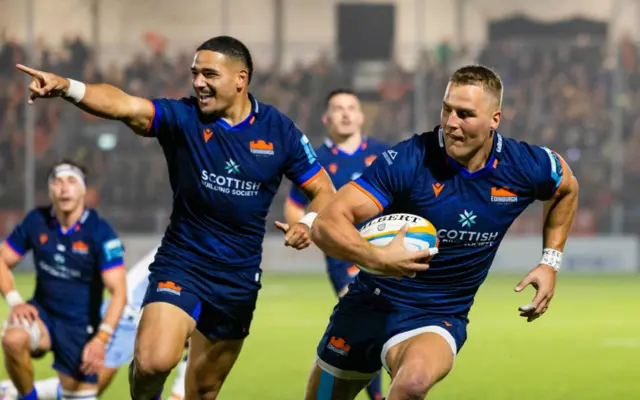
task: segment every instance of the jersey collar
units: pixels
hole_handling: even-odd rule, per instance
[[[49,213],[53,223],[58,231],[59,234],[63,236],[67,236],[75,232],[79,231],[82,225],[86,222],[88,218],[90,213],[89,209],[85,208],[84,212],[82,213],[80,217],[67,231],[68,232],[63,232],[62,228],[59,222],[56,218],[53,206],[51,206],[50,209],[50,213]]]
[[[447,163],[466,177],[477,177],[482,176],[496,168],[498,164],[498,162],[503,150],[503,139],[498,131],[494,131],[494,137],[493,146],[490,157],[485,166],[480,170],[473,172],[469,172],[466,168],[451,157],[446,153],[443,128],[439,125],[437,128],[439,146],[446,157]]]
[[[355,155],[361,151],[364,151],[368,146],[368,138],[362,135],[362,139],[360,144],[353,153],[348,153],[342,150],[329,138],[325,138],[324,143],[327,148],[335,155],[342,154],[350,157]]]
[[[260,111],[259,103],[254,96],[250,93],[247,94],[252,104],[252,109],[250,113],[246,119],[234,126],[232,126],[222,118],[217,118],[216,122],[219,126],[228,131],[239,131],[244,129],[251,125],[255,122],[256,118]]]

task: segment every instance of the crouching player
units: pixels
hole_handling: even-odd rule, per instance
[[[122,244],[109,224],[99,216],[95,210],[85,208],[84,199],[86,190],[84,169],[71,161],[65,161],[54,166],[48,175],[49,192],[52,203],[50,207],[37,208],[30,212],[5,241],[0,252],[0,290],[11,308],[9,317],[3,328],[2,342],[6,370],[18,393],[18,399],[38,400],[38,393],[34,386],[34,372],[31,358],[41,356],[51,350],[54,355],[53,367],[57,372],[61,383],[63,399],[96,399],[98,388],[98,373],[103,366],[106,349],[127,301]],[[29,250],[33,251],[36,274],[36,289],[31,301],[24,302],[14,286],[11,270]],[[110,304],[102,319],[100,308],[105,286],[111,295]]]
[[[309,380],[306,399],[353,399],[383,365],[393,378],[387,400],[423,399],[434,385],[448,374],[466,338],[467,317],[478,289],[486,277],[500,243],[513,221],[535,200],[544,201],[542,261],[516,286],[517,293],[530,283],[537,291],[531,303],[520,308],[521,316],[532,322],[546,311],[552,298],[562,254],[577,207],[578,183],[564,160],[551,150],[504,137],[496,131],[501,117],[502,82],[495,72],[483,66],[466,66],[455,72],[450,79],[442,104],[441,126],[400,143],[385,152],[351,184],[341,188],[333,202],[318,215],[312,230],[312,240],[329,256],[348,260],[397,279],[390,279],[362,271],[335,308],[327,329],[317,349],[317,360]],[[386,247],[375,247],[361,237],[353,225],[380,213],[410,213],[425,217],[437,227],[440,243],[438,255],[428,262],[429,251],[410,252],[403,244],[406,227]]]
[[[119,369],[130,362],[133,356],[136,328],[142,303],[148,286],[149,266],[154,260],[157,249],[154,249],[137,262],[127,273],[126,278],[128,303],[123,312],[110,344],[106,351],[104,365],[98,375],[98,395],[100,398],[110,385]],[[60,381],[56,376],[48,379],[36,381],[35,386],[39,400],[59,400],[63,399]],[[178,371],[173,383],[170,400],[183,400],[185,391],[184,385],[186,368],[186,356],[177,367]],[[0,381],[0,400],[14,400],[18,398],[17,391],[10,380]],[[108,298],[102,303],[102,310],[103,316],[109,308],[112,299]]]

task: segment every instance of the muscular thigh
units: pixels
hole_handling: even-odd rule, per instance
[[[172,304],[163,302],[156,302],[145,305],[136,335],[135,350],[136,357],[152,354],[160,359],[167,360],[174,360],[179,361],[184,349],[184,344],[187,339],[195,329],[196,322],[193,318],[180,308]]]
[[[420,373],[436,382],[442,379],[449,373],[453,366],[454,360],[454,354],[448,341],[439,334],[431,332],[426,332],[413,337],[395,346],[388,351],[386,355],[386,361],[393,379],[404,373]]]

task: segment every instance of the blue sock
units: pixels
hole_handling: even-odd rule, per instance
[[[18,399],[21,400],[38,400],[38,396],[35,387],[34,387],[31,392],[23,396],[20,396],[19,394]]]
[[[381,400],[382,398],[381,378],[381,374],[379,372],[372,380],[367,387],[366,390],[370,400]]]

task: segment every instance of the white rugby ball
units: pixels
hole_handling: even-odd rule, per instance
[[[398,232],[404,225],[408,225],[409,229],[405,236],[404,241],[405,248],[412,251],[418,251],[433,248],[437,248],[438,244],[437,231],[434,225],[429,221],[423,217],[411,214],[399,213],[382,216],[370,221],[362,227],[359,231],[362,237],[372,244],[379,247],[385,246],[394,239]],[[376,271],[370,270],[362,266],[357,265],[359,269],[375,275],[382,275]]]

